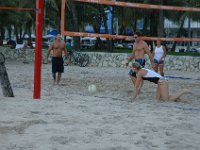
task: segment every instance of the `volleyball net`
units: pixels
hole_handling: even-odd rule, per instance
[[[125,40],[126,39],[132,39],[132,34],[136,31],[141,31],[144,40],[149,41],[161,40],[169,43],[176,42],[183,46],[190,44],[196,46],[200,46],[200,30],[199,32],[200,24],[198,17],[200,20],[200,8],[158,5],[146,4],[124,2],[112,0],[75,0],[70,2],[65,0],[62,0],[61,25],[61,31],[62,35],[69,36],[94,37]],[[74,5],[78,11],[74,12]],[[159,30],[164,33],[159,35]],[[164,16],[161,18],[160,18],[162,14]],[[75,21],[76,18],[78,22]]]

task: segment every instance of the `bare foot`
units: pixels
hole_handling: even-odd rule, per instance
[[[178,98],[173,101],[175,102],[180,102],[181,100],[182,99]]]
[[[183,91],[185,93],[192,94],[191,90],[184,88]]]

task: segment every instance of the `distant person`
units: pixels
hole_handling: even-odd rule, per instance
[[[15,49],[16,45],[16,42],[13,40],[9,39],[7,43],[7,44],[11,49]]]
[[[134,99],[139,95],[143,84],[143,80],[146,80],[154,83],[158,85],[157,88],[156,95],[156,99],[160,100],[161,101],[176,101],[180,100],[179,98],[184,94],[188,93],[192,93],[189,90],[185,89],[184,89],[175,95],[171,96],[170,97],[169,92],[168,81],[163,78],[165,77],[163,77],[159,74],[153,70],[144,68],[142,68],[140,64],[136,62],[132,64],[132,68],[135,73],[136,71],[137,76],[134,93]]]
[[[54,81],[54,85],[55,83],[59,84],[61,77],[61,75],[64,71],[64,64],[63,66],[64,62],[63,59],[62,55],[63,57],[63,53],[64,51],[64,55],[67,56],[68,52],[67,51],[65,42],[63,41],[61,36],[62,35],[58,34],[53,42],[48,49],[46,60],[46,63],[48,63],[48,58],[50,54],[51,51],[53,51],[52,64],[52,73]],[[57,77],[56,75],[57,72]]]
[[[165,46],[161,45],[161,41],[159,40],[156,41],[156,46],[153,51],[153,59],[154,67],[153,67],[156,72],[158,72],[159,69],[159,71],[162,77],[163,75],[164,77],[164,70],[165,60],[166,54],[166,50]]]
[[[70,42],[66,42],[66,47],[68,51],[71,51],[72,47]]]
[[[25,48],[31,48],[32,49],[33,48],[33,44],[32,44],[31,40],[27,40],[27,42],[25,42],[24,47]]]
[[[135,59],[135,62],[137,62],[143,67],[144,67],[146,62],[145,59],[145,55],[146,53],[149,57],[152,68],[153,66],[153,58],[150,51],[148,46],[146,42],[145,41],[141,39],[141,33],[139,32],[135,32],[133,36],[133,37],[135,41],[133,45],[133,47],[132,54],[130,55],[126,64],[126,66],[128,66],[130,61],[133,59]],[[135,84],[136,78],[136,74],[132,69],[129,71],[129,75],[133,83],[134,84]]]

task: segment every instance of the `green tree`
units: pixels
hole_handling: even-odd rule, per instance
[[[31,35],[31,28],[33,25],[35,18],[35,12],[31,11],[26,11],[8,10],[4,10],[0,12],[0,18],[4,20],[1,20],[0,23],[0,28],[1,32],[3,32],[7,29],[9,32],[9,37],[11,40],[11,36],[12,32],[14,32],[16,37],[16,40],[19,41],[23,40],[22,31],[28,32],[29,35]],[[22,0],[6,0],[8,1],[4,1],[0,2],[1,7],[2,6],[19,7],[21,8],[26,7],[31,8],[35,8],[35,0],[28,0],[30,1]],[[3,34],[2,34],[3,36],[5,35]]]

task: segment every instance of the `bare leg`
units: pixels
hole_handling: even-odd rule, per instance
[[[154,72],[158,72],[158,64],[154,64],[153,69],[156,71]]]
[[[55,85],[56,82],[56,73],[52,73],[53,78],[54,82]]]
[[[57,84],[59,84],[61,77],[61,73],[58,73],[57,78]]]
[[[181,96],[184,94],[192,93],[191,92],[191,91],[187,89],[183,89],[183,90],[176,94],[172,96],[169,96],[169,101],[179,101]]]
[[[136,79],[136,78],[132,76],[128,76],[130,77],[133,84],[133,88],[134,90]],[[130,101],[133,102],[133,99]]]
[[[164,76],[164,66],[165,65],[161,64],[159,66],[160,75],[163,76]]]
[[[156,92],[156,98],[157,100],[161,100],[161,96],[159,87],[158,85]]]
[[[157,96],[160,98],[157,100],[168,101],[169,99],[169,89],[168,82],[164,80],[160,82],[158,82],[157,92]]]

